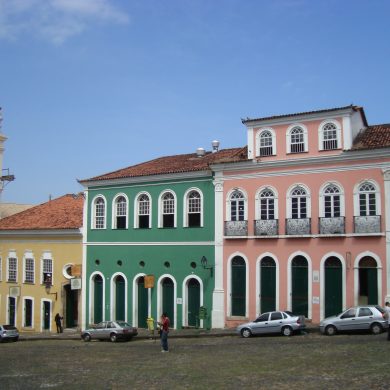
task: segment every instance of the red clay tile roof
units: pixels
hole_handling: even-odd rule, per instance
[[[82,227],[83,215],[83,207],[84,199],[81,194],[76,195],[68,194],[63,196],[13,215],[0,220],[0,230],[38,230],[61,229],[78,229]]]
[[[383,148],[390,147],[390,124],[383,124],[379,125],[373,125],[368,127],[363,131],[358,134],[353,143],[352,151],[353,150],[374,149],[379,148]]]
[[[368,125],[363,108],[358,106],[353,105],[349,105],[349,106],[340,107],[328,109],[316,110],[312,111],[304,112],[289,114],[278,115],[266,117],[256,118],[250,118],[242,119],[242,123],[244,124],[248,122],[255,121],[266,120],[270,120],[282,118],[293,117],[304,115],[320,113],[325,113],[333,111],[339,111],[344,110],[349,108],[354,110],[356,111],[360,111],[363,121],[366,125]]]
[[[203,157],[198,157],[196,153],[161,157],[156,159],[125,168],[116,171],[80,181],[80,183],[91,181],[96,181],[116,179],[136,177],[187,172],[201,171],[205,171],[209,169],[210,164],[226,162],[241,161],[247,159],[247,147],[224,149],[214,153],[208,151]]]

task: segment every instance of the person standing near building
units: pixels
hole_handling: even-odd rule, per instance
[[[160,352],[169,352],[168,343],[168,335],[169,331],[170,321],[167,315],[168,314],[164,312],[161,317],[160,323],[159,323],[161,331],[161,343],[162,351]]]
[[[63,316],[62,318],[58,312],[55,316],[55,320],[57,331],[57,333],[62,333],[63,331],[62,325],[61,320],[62,322]]]
[[[386,316],[388,324],[388,333],[387,340],[390,341],[390,304],[389,302],[385,302],[385,306]]]

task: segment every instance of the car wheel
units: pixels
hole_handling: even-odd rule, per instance
[[[287,336],[291,336],[293,332],[292,328],[288,326],[286,326],[282,328],[282,335]]]
[[[251,329],[245,328],[241,330],[241,335],[242,337],[247,338],[251,337],[252,334],[250,330]]]
[[[117,335],[115,333],[111,333],[110,338],[111,342],[116,342],[117,340]]]
[[[376,335],[381,333],[382,331],[382,326],[380,324],[376,323],[375,323],[371,325],[371,332]]]
[[[19,339],[19,337],[16,337],[12,340],[15,342],[17,342]]]
[[[84,334],[82,337],[82,339],[86,342],[92,341],[91,340],[91,336],[88,334]]]
[[[325,330],[326,335],[331,336],[335,335],[337,331],[336,327],[332,325],[330,325],[326,327]]]

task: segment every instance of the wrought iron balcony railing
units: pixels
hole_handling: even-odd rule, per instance
[[[247,236],[248,234],[248,221],[225,221],[225,236]]]
[[[381,217],[380,215],[377,215],[373,216],[355,216],[354,219],[354,232],[357,233],[363,234],[380,233],[381,229]]]
[[[277,218],[272,220],[255,220],[254,223],[254,232],[255,236],[274,236],[278,235],[279,225],[278,227],[278,222]]]
[[[307,235],[311,234],[311,220],[312,219],[308,218],[290,219],[286,219],[286,234],[289,235]]]
[[[328,235],[337,234],[345,234],[345,217],[320,217],[319,220],[319,228],[320,234]]]

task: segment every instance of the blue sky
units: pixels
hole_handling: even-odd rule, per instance
[[[17,179],[5,187],[1,201],[23,203],[42,203],[53,197],[82,190],[77,181],[164,155],[194,152],[198,146],[210,150],[212,139],[219,139],[223,148],[242,146],[246,144],[246,132],[240,118],[283,114],[355,104],[363,106],[370,124],[390,123],[390,1],[386,0],[274,0],[155,0],[0,0],[0,105],[3,109],[3,132],[7,137],[3,167],[10,169]]]

